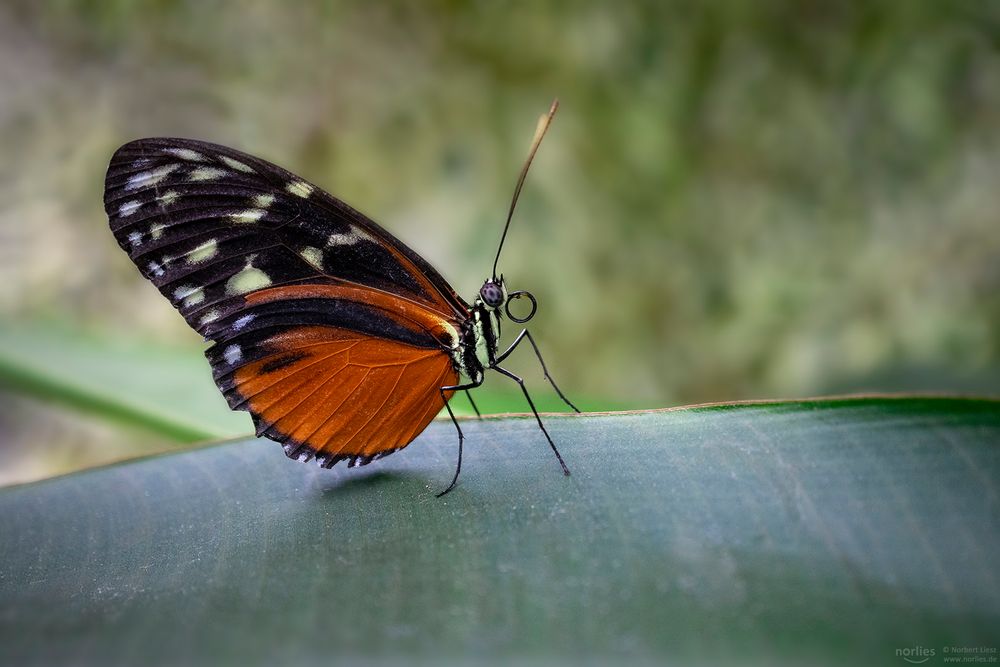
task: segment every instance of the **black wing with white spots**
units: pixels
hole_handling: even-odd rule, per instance
[[[117,241],[144,274],[174,304],[193,328],[210,338],[212,323],[233,316],[244,307],[244,296],[265,288],[304,283],[329,284],[347,282],[410,300],[449,319],[466,317],[469,308],[426,261],[362,214],[308,182],[264,160],[218,145],[186,139],[143,139],[126,144],[113,155],[106,178],[105,206]]]

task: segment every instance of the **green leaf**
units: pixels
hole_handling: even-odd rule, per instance
[[[365,468],[327,470],[292,462],[270,441],[239,441],[137,461],[0,491],[0,657],[6,664],[328,664],[343,660],[437,664],[496,662],[717,662],[727,660],[765,664],[903,664],[900,651],[996,645],[1000,618],[999,553],[1000,403],[986,399],[866,398],[704,407],[684,410],[545,418],[574,475],[565,479],[532,419],[521,417],[462,422],[468,437],[461,483],[449,496],[434,498],[451,476],[457,444],[452,425],[437,421],[408,449]]]
[[[43,325],[34,323],[25,326],[0,328],[0,386],[102,416],[111,421],[144,427],[180,442],[189,442],[235,436],[253,431],[247,414],[231,412],[213,382],[207,362],[196,349],[185,347],[172,348],[105,333],[87,334],[60,324]]]

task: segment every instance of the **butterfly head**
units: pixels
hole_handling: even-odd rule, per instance
[[[535,298],[530,292],[522,291],[508,292],[503,276],[487,279],[482,286],[476,299],[476,305],[481,307],[499,317],[501,313],[501,306],[508,316],[513,322],[524,323],[531,319],[537,310],[537,302]],[[523,317],[516,316],[510,310],[511,303],[520,298],[526,298],[530,303],[530,311]]]
[[[502,276],[499,278],[491,278],[486,280],[480,290],[478,300],[490,311],[497,310],[507,302],[508,295],[505,283]]]

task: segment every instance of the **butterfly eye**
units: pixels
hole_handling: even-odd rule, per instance
[[[480,291],[480,295],[484,303],[491,308],[497,308],[504,302],[504,295],[500,286],[491,281],[486,281]]]

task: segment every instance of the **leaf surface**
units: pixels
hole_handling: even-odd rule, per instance
[[[526,662],[746,662],[766,664],[901,664],[897,648],[996,645],[1000,600],[996,563],[1000,548],[1000,403],[988,400],[929,398],[865,398],[720,406],[642,413],[547,417],[547,422],[574,475],[565,479],[532,420],[520,417],[463,422],[468,437],[461,484],[443,499],[433,498],[450,480],[457,444],[451,424],[436,421],[410,448],[365,468],[324,470],[287,460],[276,444],[261,440],[238,441],[135,461],[0,491],[0,656],[6,664],[327,664],[341,660],[435,664]]]

